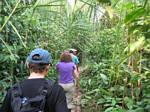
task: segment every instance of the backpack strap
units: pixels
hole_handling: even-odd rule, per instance
[[[47,97],[50,95],[54,86],[54,81],[50,80],[46,80],[46,82],[48,86],[47,93]]]
[[[46,97],[47,97],[51,94],[54,83],[52,80],[46,80],[44,83],[44,85],[42,91],[40,93],[43,97],[44,100],[45,98],[45,100],[42,101],[41,105],[40,106],[40,110],[44,110],[45,106],[46,100]]]
[[[21,101],[20,97],[22,96],[22,92],[21,88],[20,83],[18,83],[14,85],[12,89],[12,93],[11,91],[12,95],[11,98],[12,96],[11,101],[11,107],[13,107],[13,111],[15,112],[19,110],[20,110],[21,105]]]

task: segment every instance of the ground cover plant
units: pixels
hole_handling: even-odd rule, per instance
[[[28,71],[26,71],[25,62],[28,54],[34,47],[41,47],[47,49],[52,53],[53,61],[53,66],[47,78],[52,78],[57,81],[57,74],[55,69],[55,65],[59,58],[61,52],[69,48],[76,48],[79,52],[80,65],[81,73],[80,88],[82,95],[81,101],[82,111],[85,112],[149,112],[150,108],[150,40],[150,0],[1,0],[0,3],[0,103],[2,102],[8,88],[18,81],[22,80],[28,76]]]

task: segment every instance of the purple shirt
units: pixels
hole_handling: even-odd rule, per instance
[[[74,70],[76,66],[73,62],[58,62],[56,66],[56,68],[59,73],[59,83],[61,83],[65,84],[74,82],[74,77],[73,76]]]

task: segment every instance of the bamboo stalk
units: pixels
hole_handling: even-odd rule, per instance
[[[9,22],[12,27],[18,36],[24,47],[27,48],[25,44],[22,39],[22,38],[15,26],[13,25],[11,21]]]
[[[134,97],[134,86],[131,82],[131,95],[133,99]]]
[[[6,47],[11,55],[14,57],[14,55],[9,48],[9,47],[6,43],[1,37],[0,39]]]
[[[0,32],[1,32],[11,17],[15,11],[19,4],[21,0],[18,0],[18,1],[13,10],[6,20],[5,21],[1,28],[0,27]]]
[[[139,63],[140,61],[139,66],[139,74],[141,74],[142,62],[141,64],[142,56],[142,50],[140,53],[140,59]],[[138,81],[138,88],[141,93],[142,90],[142,84],[140,78]],[[140,96],[139,95],[139,97],[140,97]]]

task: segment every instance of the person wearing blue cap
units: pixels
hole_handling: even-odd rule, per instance
[[[0,112],[69,112],[67,106],[65,94],[63,89],[60,85],[52,83],[54,82],[50,80],[46,80],[45,77],[48,73],[48,71],[51,65],[52,57],[51,59],[51,54],[46,50],[40,48],[36,48],[31,52],[27,58],[27,67],[29,70],[30,74],[28,78],[16,84],[11,88],[8,91],[2,105],[0,109]]]

